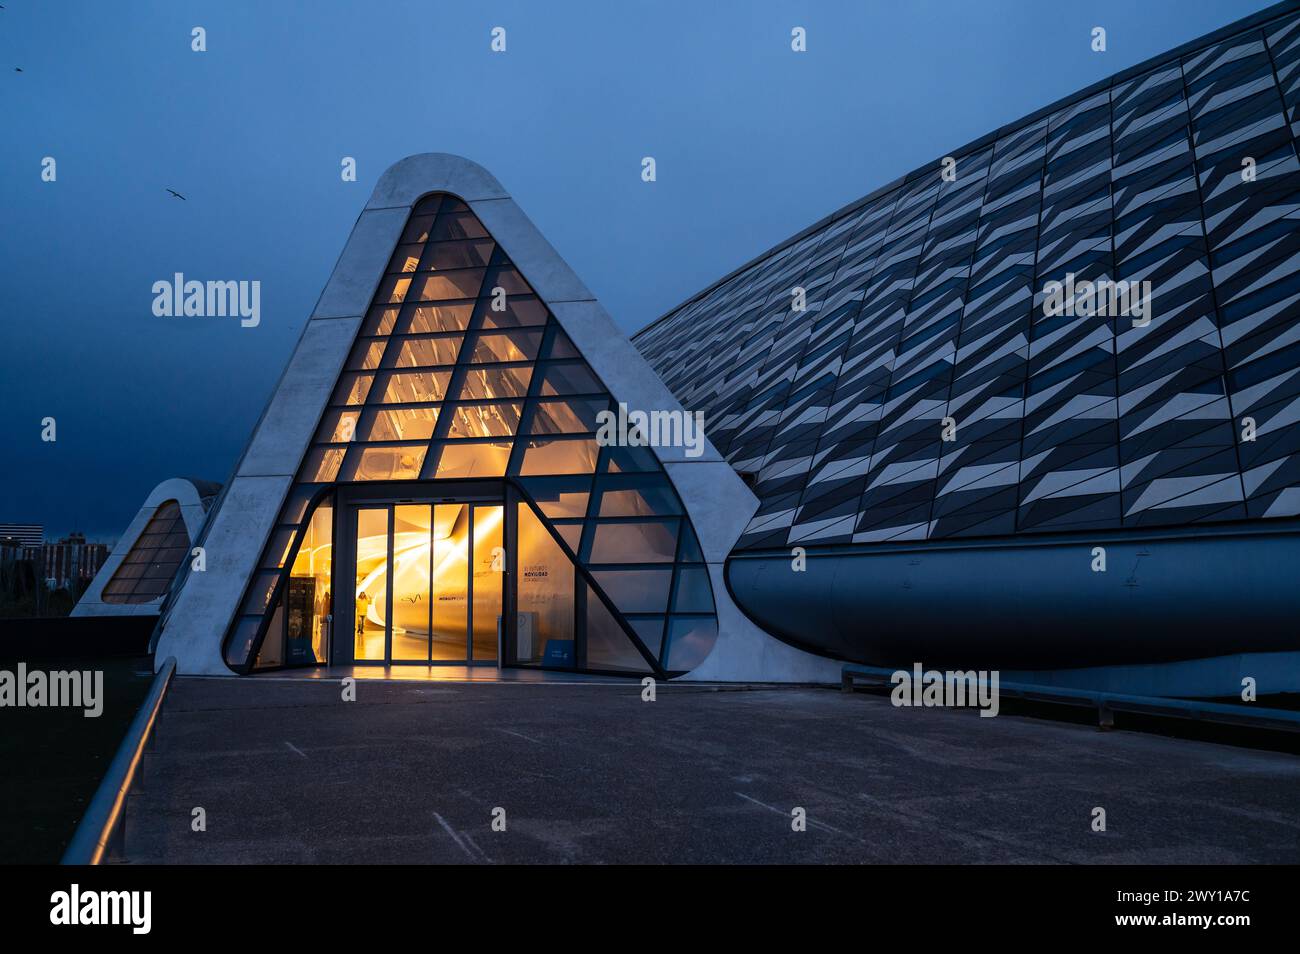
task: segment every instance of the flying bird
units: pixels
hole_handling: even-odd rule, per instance
[[[165,190],[173,196],[186,202],[186,197],[175,191],[168,188]]]

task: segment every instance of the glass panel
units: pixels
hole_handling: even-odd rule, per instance
[[[471,363],[504,363],[534,360],[540,347],[542,332],[538,330],[515,330],[517,331],[483,333],[475,338],[469,358]]]
[[[517,270],[512,265],[504,265],[497,269],[495,273],[489,280],[494,294],[497,287],[503,289],[507,295],[529,294],[533,291],[522,278]]]
[[[371,388],[374,378],[373,374],[358,374],[348,373],[342,375],[330,403],[336,405],[358,405],[364,403]]]
[[[521,397],[526,394],[533,370],[532,365],[523,366],[492,368],[473,368],[466,371],[464,380],[459,398],[463,400]]]
[[[455,364],[462,340],[460,336],[450,337],[416,338],[406,339],[402,341],[394,363],[396,367],[425,367]]]
[[[582,523],[552,523],[553,528],[567,544],[571,552],[575,554],[579,551],[583,527]]]
[[[360,415],[360,410],[345,410],[341,411],[329,411],[323,417],[322,423],[315,440],[320,443],[346,443],[352,441],[356,431],[356,425]]]
[[[419,269],[423,271],[485,266],[489,264],[494,245],[491,239],[471,240],[431,243],[424,247],[423,255],[419,263]]]
[[[404,480],[418,479],[427,448],[426,444],[410,444],[401,446],[372,446],[355,449],[342,478],[346,481]]]
[[[574,566],[526,503],[518,503],[516,659],[518,663],[563,668],[574,668]]]
[[[672,574],[671,567],[661,567],[629,570],[592,570],[592,576],[608,597],[622,613],[663,613],[667,607]]]
[[[677,613],[701,613],[710,614],[714,612],[712,592],[707,569],[703,567],[680,568],[672,610]]]
[[[265,571],[257,574],[249,585],[248,592],[241,607],[241,614],[248,615],[259,615],[265,612],[269,606],[273,592],[280,578],[280,573],[276,571]]]
[[[430,590],[432,514],[430,505],[395,505],[394,512],[392,571],[393,605],[392,660],[428,660],[430,649],[430,621],[431,605]]]
[[[411,286],[412,278],[408,276],[386,276],[381,282],[376,295],[376,302],[382,304],[399,304],[404,300]],[[388,330],[383,330],[381,325],[380,334],[387,334]],[[391,331],[391,322],[387,328]]]
[[[663,617],[654,617],[628,620],[628,622],[652,656],[658,659],[662,648],[664,621]]]
[[[457,661],[467,659],[469,540],[469,507],[457,504],[439,504],[434,506],[433,636],[432,659],[442,661]]]
[[[594,471],[599,450],[593,438],[558,438],[532,441],[525,452],[520,471],[521,476],[590,473]]]
[[[444,400],[451,377],[451,371],[421,371],[419,372],[394,372],[386,376],[378,403],[391,404],[424,403]]]
[[[346,451],[344,447],[313,448],[309,453],[304,464],[303,471],[304,479],[319,483],[331,482],[335,480]]]
[[[563,400],[545,400],[536,402],[530,433],[537,434],[594,433],[597,429],[597,413],[609,409],[609,401],[604,397]]]
[[[413,215],[409,220],[401,238],[402,243],[421,243],[427,241],[435,217],[431,213],[421,215]]]
[[[151,602],[164,594],[181,563],[190,550],[190,540],[178,501],[168,500],[158,505],[145,527],[104,589],[103,600],[109,603],[137,604]]]
[[[602,470],[610,473],[660,472],[658,461],[650,448],[635,446],[606,446]]]
[[[361,439],[366,441],[427,440],[433,436],[440,409],[432,407],[389,409],[374,411]]]
[[[617,621],[589,585],[586,591],[586,664],[590,669],[647,672],[652,671],[642,655],[632,643]]]
[[[359,333],[362,336],[388,335],[392,331],[400,310],[397,306],[377,305],[371,308]]]
[[[659,475],[624,477],[605,477],[600,480],[602,491],[599,506],[599,517],[615,517],[666,516],[679,514],[681,509],[676,496],[666,477]]]
[[[333,547],[333,508],[330,502],[321,502],[307,526],[293,563],[286,593],[286,665],[325,663],[328,650],[328,624],[325,617],[332,613],[331,578]]]
[[[473,544],[474,559],[472,633],[472,659],[482,661],[495,661],[497,657],[498,628],[502,609],[502,584],[504,573],[505,553],[503,547],[503,506],[474,506]]]
[[[453,417],[447,437],[452,438],[508,437],[513,435],[517,429],[522,409],[522,403],[507,403],[477,404],[463,404],[453,405]]]
[[[552,359],[577,358],[582,356],[565,333],[557,327],[555,328],[547,357]]]
[[[561,477],[557,478],[529,478],[522,482],[544,515],[549,518],[582,518],[586,515],[590,486],[590,477]]]
[[[565,362],[547,365],[545,376],[541,390],[543,396],[574,394],[597,393],[604,390],[587,367],[581,362]]]
[[[315,494],[316,488],[306,485],[299,485],[293,489],[284,507],[280,522],[286,524],[298,524],[303,520],[308,505]]]
[[[354,598],[355,611],[353,625],[355,634],[354,658],[365,661],[384,661],[387,612],[388,526],[388,512],[386,508],[365,508],[356,510],[356,564]]]
[[[457,304],[455,305],[420,305],[410,306],[410,324],[405,330],[410,333],[449,332],[463,330],[468,326],[473,309],[473,304]]]
[[[263,621],[263,617],[259,615],[255,617],[240,619],[233,629],[225,650],[225,662],[233,668],[241,667],[247,662],[254,638]]]
[[[296,528],[277,528],[272,534],[266,548],[265,558],[267,562],[263,565],[267,568],[273,567],[278,568],[283,567],[296,532]]]
[[[273,668],[283,665],[284,657],[284,622],[285,614],[282,600],[276,606],[254,663],[254,668],[258,669]]]
[[[591,563],[623,563],[672,562],[675,556],[677,521],[638,521],[634,522],[602,523],[597,525],[590,557]]]
[[[508,299],[505,311],[494,311],[488,308],[483,311],[483,327],[487,329],[544,325],[547,319],[547,310],[539,300],[531,296],[527,298]]]
[[[503,476],[510,457],[511,443],[498,441],[462,441],[443,443],[437,465],[435,478],[499,477]]]
[[[439,216],[429,237],[431,241],[443,241],[470,238],[480,238],[487,237],[487,232],[472,213],[467,212],[463,214]]]
[[[420,273],[413,279],[398,279],[398,284],[402,281],[410,281],[410,287],[405,296],[412,301],[439,301],[477,298],[486,270],[481,268],[430,273]]]
[[[675,618],[670,621],[668,656],[663,668],[676,671],[685,671],[695,668],[705,659],[712,648],[717,636],[717,626],[715,616],[692,618]]]
[[[420,261],[421,253],[424,247],[422,243],[399,244],[387,268],[387,273],[408,273],[416,271]]]
[[[359,342],[354,346],[346,366],[347,370],[373,370],[378,368],[387,344],[387,339],[367,339]]]
[[[684,521],[680,531],[681,540],[677,560],[681,563],[701,563],[705,561],[696,537],[689,523]]]

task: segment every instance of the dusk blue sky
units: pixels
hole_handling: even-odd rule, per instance
[[[179,475],[226,481],[379,174],[412,152],[461,153],[491,170],[626,331],[633,332],[745,261],[891,179],[1082,87],[1270,5],[1262,0],[858,0],[854,2],[383,2],[5,0],[0,16],[0,410],[0,522],[43,522],[49,540],[76,528],[97,539],[115,539],[157,481]],[[155,318],[151,285],[179,271],[188,278],[261,280],[262,325],[246,330],[234,319]],[[493,26],[507,28],[507,53],[488,49]],[[641,181],[641,157],[657,158],[658,182]],[[343,156],[357,158],[358,182],[340,181]],[[789,49],[793,26],[807,28],[808,52]],[[1106,27],[1108,51],[1090,50],[1090,30]],[[194,26],[207,29],[207,53],[190,51]],[[57,159],[57,182],[41,182],[41,160]],[[44,417],[57,420],[57,442],[40,440]]]

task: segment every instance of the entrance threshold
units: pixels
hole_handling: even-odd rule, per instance
[[[363,681],[472,683],[575,684],[619,685],[626,688],[639,686],[636,679],[560,671],[522,668],[500,668],[491,666],[417,665],[404,664],[396,666],[377,666],[373,665],[318,667],[279,670],[252,674],[249,678],[261,680],[337,682],[348,677]]]

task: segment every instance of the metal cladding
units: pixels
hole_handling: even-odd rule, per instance
[[[1288,3],[1120,75],[922,168],[765,255],[649,326],[633,341],[689,411],[703,411],[708,437],[738,471],[751,472],[761,505],[737,545],[738,550],[1180,526],[1296,516],[1300,511],[1300,166],[1300,14]]]

